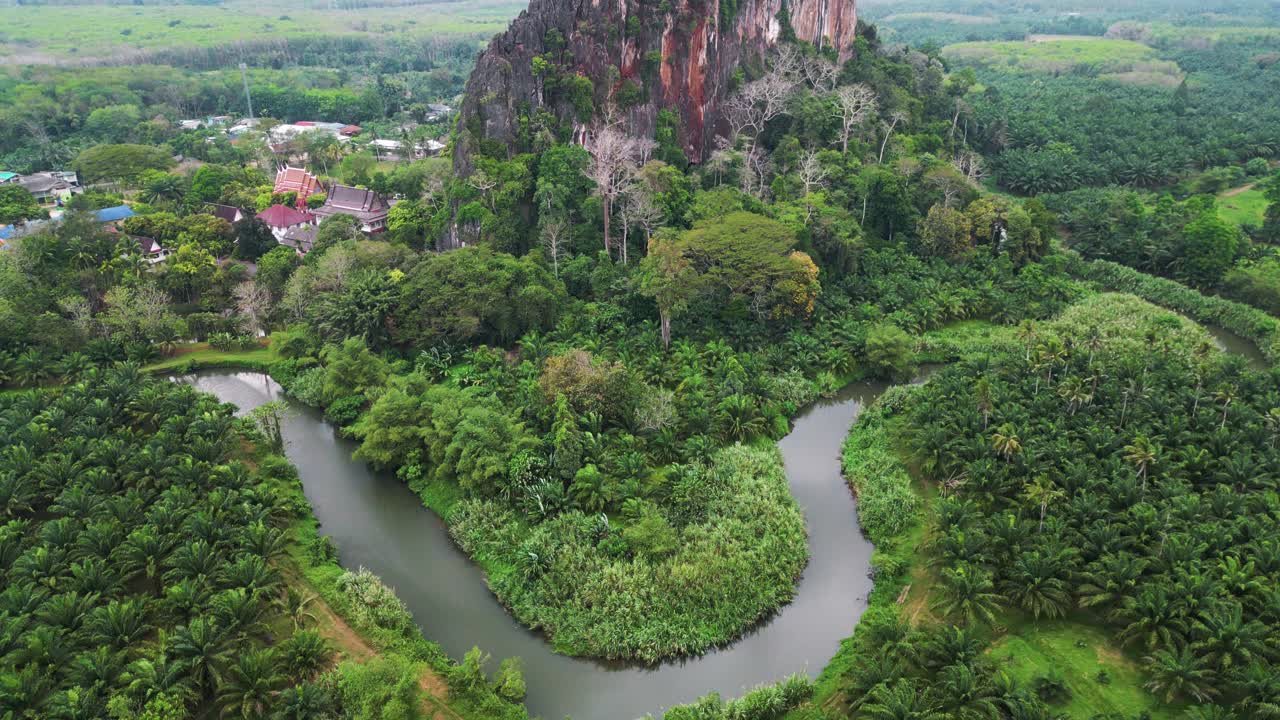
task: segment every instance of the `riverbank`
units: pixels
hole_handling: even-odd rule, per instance
[[[799,413],[793,430],[779,445],[791,494],[805,511],[813,553],[792,601],[732,645],[684,661],[653,666],[609,664],[554,653],[542,636],[522,628],[495,600],[480,569],[450,540],[444,527],[403,482],[350,458],[355,443],[343,438],[314,411],[298,405],[283,425],[290,458],[297,466],[322,532],[334,540],[346,568],[368,567],[395,589],[426,634],[456,658],[476,645],[498,657],[522,657],[530,712],[546,718],[640,717],[714,692],[744,699],[733,707],[771,706],[784,695],[790,703],[803,696],[809,683],[795,679],[783,689],[750,689],[826,663],[858,621],[858,604],[851,612],[849,599],[866,597],[871,545],[850,520],[855,510],[852,496],[839,479],[838,448],[853,418],[886,387],[879,383],[857,383]],[[260,374],[212,371],[195,376],[197,387],[245,408],[279,397],[279,386]]]
[[[293,513],[285,535],[287,542],[275,564],[301,601],[296,617],[327,640],[335,652],[331,662],[336,682],[360,688],[357,694],[371,707],[416,696],[417,716],[434,720],[522,720],[528,716],[517,697],[502,697],[495,686],[475,678],[477,669],[471,658],[455,663],[438,645],[426,639],[391,590],[375,578],[361,578],[359,589],[353,581],[355,574],[338,564],[340,549],[319,532],[319,523],[304,492],[297,470],[288,459],[265,449],[264,443],[247,441],[241,446],[242,460],[267,480],[269,491]],[[268,357],[269,351],[265,348],[247,353],[201,352],[201,361],[223,366]],[[368,587],[376,588],[378,610],[370,612]],[[241,408],[242,415],[252,408]]]

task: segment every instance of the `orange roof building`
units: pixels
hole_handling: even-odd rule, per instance
[[[303,168],[297,168],[286,166],[278,170],[273,190],[274,193],[296,192],[299,208],[305,208],[306,198],[323,190],[318,178]]]

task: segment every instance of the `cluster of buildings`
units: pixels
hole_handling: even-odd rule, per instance
[[[357,219],[363,232],[373,234],[386,230],[390,204],[382,195],[373,191],[339,184],[334,184],[326,191],[316,176],[304,169],[286,166],[278,170],[273,190],[276,194],[296,193],[295,206],[274,205],[257,216],[269,227],[279,243],[291,247],[301,256],[312,250],[319,223],[324,218],[339,214],[351,215]],[[326,192],[326,199],[322,206],[312,209],[307,208],[307,198],[319,192]]]
[[[256,215],[271,231],[277,242],[291,248],[300,256],[306,255],[314,246],[320,222],[327,217],[344,213],[356,218],[362,231],[371,235],[385,231],[391,203],[381,195],[373,191],[339,184],[335,184],[326,189],[315,175],[303,168],[285,166],[278,169],[273,189],[274,194],[296,193],[294,205],[275,204]],[[119,232],[119,222],[136,214],[126,204],[96,211],[96,219],[114,232]],[[154,265],[168,258],[170,251],[153,238],[131,236],[138,245],[147,262]],[[228,205],[207,204],[205,211],[232,224],[255,215],[252,211]],[[18,231],[11,226],[1,226],[0,231],[0,249]],[[307,199],[319,193],[326,193],[326,200],[319,208],[308,208]],[[6,173],[0,175],[4,182],[14,182],[16,177],[27,177]],[[28,230],[48,221],[27,222]],[[81,191],[77,182],[75,192]]]
[[[338,184],[334,184],[326,190],[317,177],[303,168],[285,166],[278,169],[273,189],[274,194],[296,193],[296,200],[293,205],[275,204],[256,215],[270,230],[278,243],[292,248],[300,255],[305,255],[311,250],[315,242],[319,224],[324,218],[339,214],[351,215],[357,219],[363,232],[375,234],[386,230],[388,216],[391,205],[384,197],[374,191]],[[210,204],[206,207],[210,213],[233,223],[250,215],[247,211],[231,206]],[[307,199],[318,193],[326,193],[325,204],[313,209],[308,207]]]
[[[297,121],[274,125],[266,129],[265,136],[272,153],[283,154],[290,150],[290,144],[306,133],[319,133],[331,136],[340,143],[345,143],[363,133],[364,129],[357,125],[337,122],[315,121]],[[445,143],[433,139],[412,143],[394,139],[376,138],[369,143],[369,147],[381,158],[392,159],[419,159],[436,156],[446,148]],[[185,130],[196,130],[204,128],[223,127],[226,135],[233,140],[257,132],[262,126],[261,119],[247,118],[232,122],[228,116],[215,116],[206,118],[181,120],[178,125]],[[449,105],[434,103],[428,105],[429,114],[424,118],[427,123],[441,122],[451,116],[454,111]],[[401,127],[402,134],[407,134],[414,127]]]
[[[70,171],[46,171],[25,175],[9,172],[0,172],[0,184],[17,184],[30,192],[37,203],[43,206],[61,206],[70,200],[73,195],[83,193],[83,188],[80,184],[77,173]]]
[[[73,196],[85,192],[76,172],[70,171],[44,171],[24,175],[10,172],[0,172],[0,185],[9,184],[20,186],[27,190],[38,204],[50,211],[49,215],[52,221],[58,220],[61,213],[60,208],[69,202]],[[134,214],[126,204],[96,211],[99,222],[114,223]],[[18,229],[11,225],[0,226],[0,246],[17,234]],[[19,225],[25,230],[34,229],[49,221],[39,220],[30,220]]]

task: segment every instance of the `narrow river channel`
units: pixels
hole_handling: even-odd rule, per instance
[[[835,398],[812,405],[797,418],[793,431],[779,443],[793,494],[806,514],[811,556],[792,603],[731,646],[697,657],[650,667],[573,658],[555,654],[541,636],[516,623],[486,588],[482,572],[451,542],[441,520],[392,475],[374,472],[351,457],[356,444],[342,437],[314,411],[290,400],[294,412],[284,428],[288,458],[296,465],[322,531],[336,542],[345,568],[368,567],[396,589],[427,635],[455,658],[476,645],[496,658],[523,657],[530,714],[549,720],[628,720],[693,700],[712,690],[731,698],[752,687],[799,672],[815,676],[835,653],[841,639],[850,635],[867,603],[871,547],[856,523],[855,502],[840,475],[839,451],[848,429],[863,407],[881,394],[887,384],[866,382],[849,385]],[[275,398],[288,399],[268,376],[254,372],[208,371],[180,379],[246,411]]]

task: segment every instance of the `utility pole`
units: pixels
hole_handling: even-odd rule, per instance
[[[253,121],[254,115],[249,86],[246,73],[247,69],[246,63],[242,62],[239,65],[244,90],[246,98],[249,119]]]

